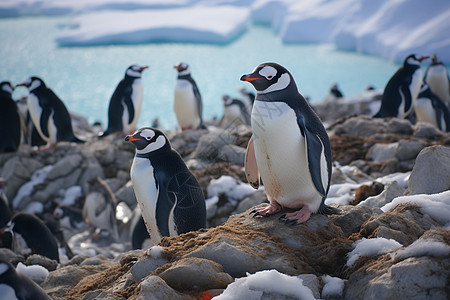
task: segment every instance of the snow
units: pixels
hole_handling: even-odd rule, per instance
[[[261,271],[254,274],[247,274],[247,277],[239,278],[237,279],[226,288],[222,294],[213,298],[216,300],[224,300],[241,299],[254,300],[261,299],[263,293],[273,293],[280,298],[283,296],[287,296],[299,299],[303,299],[307,300],[311,299],[315,299],[311,290],[303,285],[303,280],[297,277],[283,274],[275,270],[264,270],[266,271]]]
[[[368,239],[364,238],[355,242],[353,245],[354,248],[348,255],[347,267],[352,267],[355,262],[357,261],[360,256],[368,256],[384,254],[396,249],[397,249],[403,246],[393,239],[388,239],[380,237],[378,238]]]
[[[411,257],[429,256],[438,257],[445,257],[450,255],[450,246],[442,242],[425,239],[420,238],[404,249],[400,249],[395,252],[391,254],[391,257],[397,260],[405,259]]]
[[[444,191],[444,192],[429,195],[425,194],[414,195],[397,197],[391,202],[385,205],[381,208],[384,212],[392,210],[396,205],[403,203],[410,203],[419,206],[422,213],[430,215],[433,219],[446,225],[447,227],[450,223],[450,191]]]
[[[149,249],[148,249],[147,253],[154,259],[162,258],[162,254],[164,250],[164,248],[160,246],[153,246]]]
[[[27,276],[35,282],[39,284],[43,282],[49,274],[48,270],[42,266],[38,265],[34,265],[26,266],[20,262],[17,264],[16,271],[19,273],[23,274]]]
[[[64,197],[60,204],[61,205],[74,205],[77,199],[81,197],[82,195],[82,187],[80,186],[74,186],[67,188],[64,192]]]
[[[92,45],[116,43],[144,43],[156,41],[224,43],[233,41],[244,31],[249,22],[266,24],[272,27],[285,43],[334,43],[339,49],[355,51],[383,57],[392,61],[400,62],[410,53],[429,54],[436,53],[444,62],[450,62],[450,38],[447,34],[450,30],[450,0],[437,0],[426,4],[421,0],[382,0],[378,1],[342,0],[329,1],[323,0],[300,1],[290,0],[219,0],[215,1],[201,0],[149,0],[99,0],[95,1],[81,0],[2,0],[0,4],[0,17],[39,15],[70,15],[75,17],[65,33],[57,41],[62,45]]]
[[[16,209],[20,204],[23,198],[29,196],[32,192],[35,186],[40,184],[44,182],[53,167],[54,166],[48,165],[34,172],[31,177],[30,181],[21,186],[17,193],[17,194],[13,200],[13,208]]]
[[[322,290],[322,298],[326,299],[333,298],[342,298],[344,288],[345,284],[344,280],[340,278],[327,275],[326,275],[322,277],[322,280],[324,284],[324,286]]]
[[[231,176],[225,175],[217,179],[212,179],[210,183],[207,188],[207,193],[208,197],[213,199],[209,200],[211,203],[217,203],[218,199],[217,200],[213,197],[219,197],[219,194],[224,193],[227,195],[229,200],[233,201],[237,201],[243,199],[256,191],[248,184],[240,182]]]

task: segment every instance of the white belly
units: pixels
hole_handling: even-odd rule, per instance
[[[411,113],[415,106],[420,90],[422,83],[422,73],[420,69],[417,69],[413,74],[412,81],[410,85],[411,102],[412,100],[411,106],[409,110],[405,112],[404,109],[404,101],[402,101],[401,108],[402,109],[398,111],[403,113],[402,114],[402,115],[398,117],[404,118],[408,116]]]
[[[429,69],[426,80],[429,86],[433,93],[437,95],[440,99],[448,105],[450,105],[450,90],[448,76],[447,71],[444,66],[436,66]]]
[[[142,83],[142,79],[135,79],[133,83],[132,89],[132,93],[131,97],[134,109],[134,120],[129,120],[129,112],[127,107],[124,103],[124,113],[122,117],[123,127],[125,133],[135,131],[140,114],[142,106],[143,100],[144,88]]]
[[[196,129],[200,124],[200,118],[198,112],[197,102],[190,83],[186,80],[178,80],[175,87],[174,98],[174,108],[179,128],[191,128]]]
[[[436,114],[430,100],[427,98],[419,98],[417,101],[415,109],[416,114],[417,118],[417,121],[422,122],[426,122],[431,124],[438,128],[438,125],[436,121]]]
[[[269,200],[273,199],[283,206],[296,209],[307,204],[312,212],[316,212],[320,205],[322,197],[315,189],[309,172],[307,161],[307,156],[304,139],[297,124],[295,112],[286,104],[281,102],[267,102],[255,101],[252,113],[252,127],[256,159],[259,171]]]
[[[224,115],[221,126],[225,128],[232,126],[238,126],[243,124],[245,125],[246,123],[244,117],[241,112],[240,108],[234,105],[228,107],[224,107]]]
[[[47,130],[49,134],[48,137],[43,134],[43,130],[40,126],[40,120],[42,112],[43,111],[39,104],[38,98],[32,93],[28,94],[27,104],[31,119],[39,134],[43,140],[50,144],[55,144],[57,141],[57,130],[53,120],[54,112],[51,113],[47,125]]]
[[[130,171],[132,183],[141,212],[148,231],[154,245],[158,244],[162,237],[156,222],[156,205],[159,191],[157,190],[154,178],[153,168],[148,159],[144,158],[135,157]]]

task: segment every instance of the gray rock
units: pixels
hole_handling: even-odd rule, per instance
[[[32,197],[32,201],[37,201],[45,203],[50,199],[58,195],[60,191],[68,188],[77,184],[82,171],[81,169],[76,169],[65,177],[60,177],[52,181],[48,182],[44,187],[40,186],[42,189],[36,190]],[[21,201],[21,207],[26,207],[27,201]]]
[[[395,157],[400,161],[405,161],[415,159],[421,150],[426,146],[424,142],[420,140],[401,140],[398,142],[398,146],[396,150]]]
[[[372,161],[376,162],[380,162],[390,160],[395,158],[396,151],[399,143],[381,144],[377,143],[369,149],[366,159],[372,160]]]
[[[418,122],[414,127],[414,131],[413,136],[420,138],[423,138],[434,139],[440,134],[441,134],[435,126],[429,123],[423,122]]]
[[[220,151],[224,146],[232,144],[235,140],[237,138],[226,130],[219,130],[216,132],[211,132],[200,137],[198,144],[194,151],[190,157],[191,158],[196,158],[201,160],[212,161],[216,161],[219,157]]]
[[[128,181],[125,185],[120,188],[115,194],[116,198],[119,202],[124,201],[128,206],[132,207],[136,206],[137,201],[131,181]]]
[[[422,150],[419,154],[409,179],[409,185],[408,190],[409,194],[432,194],[442,192],[450,189],[450,148],[443,146],[431,146]]]
[[[166,259],[162,258],[154,258],[150,256],[143,256],[131,267],[130,271],[133,276],[134,280],[137,282],[148,276],[150,273],[160,266],[167,263],[168,262]]]
[[[199,258],[195,258],[185,258],[173,263],[171,267],[158,275],[165,280],[168,285],[177,290],[199,290],[220,289],[224,288],[234,280],[229,274],[224,273],[221,265],[210,260]]]
[[[267,200],[267,198],[264,191],[263,190],[259,190],[254,193],[240,201],[238,205],[232,214],[239,214],[244,212],[255,206],[256,206],[262,203]]]
[[[82,159],[81,155],[77,154],[73,154],[65,157],[54,165],[52,169],[49,173],[46,179],[51,181],[68,175],[81,166]]]
[[[144,280],[140,284],[140,292],[136,300],[158,300],[162,299],[185,300],[192,300],[196,298],[190,296],[181,294],[176,291],[167,285],[165,281],[158,276],[150,276]]]
[[[309,288],[312,292],[314,296],[314,298],[319,299],[320,299],[320,282],[317,276],[313,274],[302,274],[297,276],[303,280],[303,285]]]
[[[380,215],[384,212],[378,208],[373,208],[365,206],[339,206],[340,213],[338,214],[329,216],[329,219],[335,224],[340,227],[346,236],[350,236],[351,234],[359,232],[363,223],[367,221],[371,218]]]
[[[404,194],[405,190],[401,187],[397,181],[392,181],[394,182],[388,183],[386,184],[384,189],[383,192],[378,195],[369,197],[365,200],[359,203],[358,205],[361,206],[377,207],[380,208],[386,204],[390,202],[395,198]]]
[[[244,161],[246,149],[243,148],[235,145],[225,145],[219,149],[218,158],[219,161],[229,162],[233,164],[233,165],[244,166]]]

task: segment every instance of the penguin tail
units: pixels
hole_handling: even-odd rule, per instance
[[[324,201],[323,199],[319,208],[318,213],[325,215],[327,215],[340,214],[340,210],[334,207],[328,206],[324,203]]]
[[[72,141],[72,142],[79,143],[85,143],[85,141],[80,139],[75,136],[73,136]]]
[[[382,118],[383,117],[381,113],[381,111],[379,111],[372,117],[375,118]]]

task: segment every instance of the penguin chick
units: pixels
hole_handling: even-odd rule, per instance
[[[391,117],[406,118],[412,113],[422,84],[422,79],[421,62],[429,57],[425,56],[420,56],[412,54],[405,58],[402,65],[390,79],[387,84],[384,90],[379,111],[373,116],[378,118],[385,117]]]
[[[136,153],[130,171],[132,183],[141,212],[152,241],[154,245],[158,244],[163,236],[173,236],[206,227],[206,209],[204,196],[196,179],[186,166],[180,155],[173,149],[167,137],[161,130],[145,127],[138,130],[132,135],[126,137],[125,141],[131,142],[136,148]]]
[[[125,73],[125,77],[120,81],[111,97],[108,110],[108,126],[105,132],[100,137],[104,137],[112,133],[119,132],[127,134],[135,131],[142,105],[144,89],[141,76],[143,71],[149,66],[132,65],[127,68]]]
[[[330,214],[337,213],[336,209],[327,206],[324,202],[328,193],[332,171],[330,142],[323,125],[303,96],[299,93],[294,79],[288,70],[276,63],[264,63],[257,66],[252,73],[241,76],[241,80],[251,83],[257,91],[251,117],[252,137],[249,142],[246,153],[245,162],[245,170],[248,182],[255,188],[259,188],[260,176],[264,184],[264,188],[270,203],[267,207],[254,210],[255,215],[270,215],[281,211],[283,206],[297,211],[283,215],[282,219],[293,224],[297,224],[307,221],[313,213]]]

